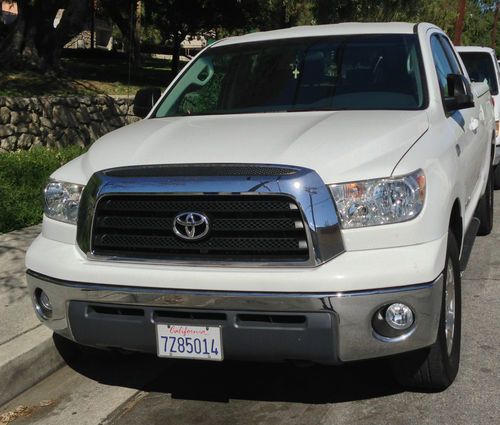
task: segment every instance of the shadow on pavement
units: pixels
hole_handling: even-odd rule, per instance
[[[316,404],[344,402],[386,396],[405,391],[393,381],[388,366],[384,360],[375,360],[353,363],[340,366],[320,366],[300,367],[290,364],[280,364],[237,362],[228,362],[217,363],[202,361],[164,360],[153,355],[141,354],[125,354],[112,351],[102,351],[89,348],[81,348],[59,336],[55,335],[53,340],[70,368],[86,377],[107,385],[133,388],[141,391],[171,394],[172,398],[192,400],[227,402],[231,399],[292,402]]]

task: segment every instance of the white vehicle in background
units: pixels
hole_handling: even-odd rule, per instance
[[[496,152],[493,164],[495,168],[494,173],[494,185],[495,189],[500,189],[500,168],[498,165],[500,162],[500,70],[500,61],[497,60],[495,52],[492,48],[475,46],[459,46],[457,49],[465,65],[470,78],[472,82],[484,82],[488,83],[494,103],[494,110],[496,125]]]

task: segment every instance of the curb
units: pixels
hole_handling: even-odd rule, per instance
[[[52,335],[52,331],[41,325],[29,331],[0,346],[0,407],[18,395],[58,369],[65,363],[63,358],[55,346]]]

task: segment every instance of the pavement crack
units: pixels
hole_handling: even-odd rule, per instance
[[[105,419],[98,425],[108,425],[113,423],[117,420],[128,414],[142,399],[148,395],[148,393],[144,391],[138,391],[114,411]]]
[[[467,281],[500,281],[500,278],[488,278],[484,277],[482,278],[462,278],[462,282]]]

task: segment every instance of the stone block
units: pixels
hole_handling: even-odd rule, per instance
[[[5,138],[1,139],[0,144],[1,149],[5,151],[11,152],[16,150],[17,138],[18,137],[13,136],[12,136]]]
[[[14,126],[10,124],[5,124],[7,125],[1,125],[0,128],[0,138],[4,138],[13,135],[15,132],[15,128]]]
[[[11,113],[9,108],[5,106],[1,106],[3,107],[0,107],[0,124],[8,124],[10,121],[11,117]]]
[[[40,126],[36,124],[31,123],[27,125],[29,126],[28,127],[29,133],[35,135],[35,136],[39,136],[41,134],[40,131]]]
[[[32,145],[35,139],[34,135],[24,133],[26,134],[21,134],[21,135],[18,140],[18,143],[17,148],[20,149],[29,149]]]
[[[71,127],[76,125],[76,121],[74,117],[71,109],[64,105],[56,105],[53,109],[53,121],[57,124],[67,128]]]
[[[34,112],[30,113],[30,119],[31,123],[39,125],[40,123],[40,115],[37,113],[32,113]]]
[[[40,117],[40,122],[43,127],[48,127],[46,128],[52,129],[53,128],[53,124],[51,120],[43,116]]]
[[[80,124],[86,124],[90,123],[91,119],[90,115],[87,110],[86,106],[81,106],[76,112],[76,119],[79,125]]]

